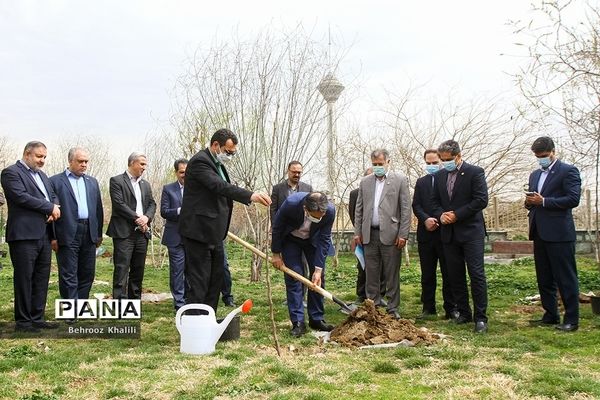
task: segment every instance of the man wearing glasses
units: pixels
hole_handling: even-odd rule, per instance
[[[313,190],[311,185],[300,181],[301,176],[303,172],[303,166],[300,161],[294,160],[288,164],[287,174],[288,178],[285,180],[273,186],[271,197],[272,201],[270,209],[271,224],[273,221],[276,213],[289,195],[299,192],[312,192]]]
[[[225,165],[233,159],[237,150],[238,138],[230,129],[220,129],[214,133],[210,141],[210,146],[194,155],[190,160],[186,169],[185,188],[179,221],[179,228],[185,251],[185,275],[187,282],[185,290],[185,304],[200,303],[209,305],[216,311],[223,282],[224,268],[224,252],[223,241],[227,234],[231,218],[234,201],[248,205],[253,201],[267,206],[272,203],[268,194],[249,191],[231,184]]]

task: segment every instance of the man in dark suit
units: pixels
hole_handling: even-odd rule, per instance
[[[459,325],[475,320],[475,333],[486,333],[488,328],[487,307],[487,284],[484,266],[484,240],[486,233],[483,212],[488,203],[487,186],[483,169],[463,161],[459,144],[452,139],[442,143],[437,149],[444,169],[436,174],[432,199],[433,215],[441,225],[441,239],[443,243],[443,252],[446,257],[453,297],[457,305],[458,317],[453,320]],[[465,271],[465,263],[469,274],[474,308],[473,315],[469,303]]]
[[[231,184],[225,165],[236,155],[238,139],[236,135],[228,129],[220,129],[214,133],[210,141],[210,146],[194,155],[190,160],[186,169],[185,188],[179,222],[179,233],[181,234],[186,255],[185,260],[185,277],[187,282],[185,296],[186,303],[201,303],[206,304],[217,310],[220,291],[223,285],[224,257],[223,241],[227,235],[233,207],[233,200],[247,205],[254,201],[267,206],[272,202],[267,194],[249,191]]]
[[[110,178],[110,192],[112,208],[112,214],[107,231],[107,235],[113,238],[113,259],[115,267],[113,275],[113,299],[141,299],[142,286],[148,242],[151,237],[150,224],[155,215],[156,205],[149,182],[143,179],[142,175],[146,168],[147,164],[146,156],[135,151],[128,157],[128,169],[122,174]]]
[[[578,330],[579,314],[579,293],[575,253],[575,243],[576,237],[572,211],[580,203],[581,185],[580,173],[576,167],[562,162],[556,157],[554,142],[550,137],[539,137],[533,143],[531,149],[537,158],[541,168],[531,173],[524,206],[529,210],[529,238],[534,242],[534,255],[537,281],[543,308],[545,312],[541,319],[533,322],[545,325],[557,324],[556,329],[566,332]],[[558,287],[565,309],[563,321],[561,325],[556,293]]]
[[[335,209],[333,204],[329,203],[326,194],[319,192],[306,193],[301,192],[290,195],[279,209],[273,222],[272,235],[272,263],[277,267],[284,264],[293,271],[303,275],[302,255],[306,257],[312,282],[318,286],[325,287],[325,276],[324,272],[326,257],[331,244],[331,231],[335,216]],[[290,319],[292,323],[291,335],[297,338],[306,332],[304,313],[302,284],[286,274],[285,279],[287,302]],[[322,296],[313,291],[309,291],[307,301],[309,320],[309,326],[316,330],[331,331],[334,327],[326,323],[324,319],[324,309]]]
[[[456,305],[454,304],[440,233],[439,224],[433,215],[431,200],[434,184],[437,177],[436,173],[440,170],[440,159],[436,149],[427,149],[424,154],[426,176],[421,177],[416,181],[412,204],[413,211],[418,220],[417,233],[418,250],[421,270],[421,291],[422,313],[419,317],[426,319],[437,315],[435,296],[437,281],[436,273],[438,261],[439,261],[442,280],[443,307],[445,311],[445,319],[456,317],[455,312]]]
[[[184,190],[185,174],[188,160],[183,158],[175,160],[174,165],[177,181],[163,186],[161,197],[160,213],[165,222],[164,230],[161,243],[168,247],[170,274],[170,289],[173,297],[175,312],[185,304],[185,279],[184,275],[185,261],[185,253],[180,235],[178,231],[178,223],[181,209]]]
[[[99,186],[96,179],[85,174],[87,169],[90,156],[87,150],[80,148],[71,148],[68,153],[68,168],[63,172],[51,177],[50,180],[61,205],[62,214],[60,219],[54,223],[56,240],[52,240],[52,247],[56,252],[57,261],[59,270],[59,288],[61,297],[65,299],[87,299],[95,277],[96,253],[96,248],[101,245],[104,214]]]
[[[2,171],[0,179],[8,205],[8,215],[6,229],[6,237],[14,270],[14,310],[16,325],[16,331],[37,332],[41,329],[56,328],[56,324],[45,321],[44,317],[47,295],[51,261],[51,247],[50,240],[52,233],[49,224],[59,219],[61,214],[57,199],[49,179],[41,169],[44,165],[48,148],[42,143],[35,140],[26,144],[22,159]]]
[[[288,178],[285,180],[273,186],[271,196],[272,202],[270,208],[270,212],[271,224],[272,224],[276,213],[288,196],[294,193],[301,192],[312,192],[312,185],[300,181],[303,170],[302,164],[298,161],[294,160],[289,163],[287,171]]]

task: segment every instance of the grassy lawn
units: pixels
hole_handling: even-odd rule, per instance
[[[276,356],[271,333],[266,283],[249,281],[249,253],[230,243],[228,251],[234,280],[233,291],[238,305],[245,298],[253,298],[254,306],[250,314],[242,316],[240,341],[218,343],[216,352],[209,356],[192,356],[179,354],[179,338],[170,301],[144,304],[141,340],[0,339],[0,399],[223,399],[234,398],[257,399],[534,399],[600,399],[600,317],[592,315],[590,304],[581,305],[580,331],[565,335],[551,328],[529,327],[527,320],[541,315],[541,308],[524,304],[520,299],[537,293],[532,259],[508,265],[488,266],[490,332],[486,335],[474,335],[472,325],[456,326],[441,320],[423,322],[428,329],[450,336],[444,341],[428,347],[369,350],[356,350],[320,344],[310,333],[299,339],[290,337],[282,274],[271,270],[277,329],[283,357]],[[401,313],[411,319],[420,313],[419,288],[420,271],[413,255],[410,267],[401,269]],[[339,267],[327,271],[328,289],[343,300],[354,301],[355,260],[351,255],[343,255]],[[12,268],[4,258],[4,267],[0,273],[0,322],[13,320]],[[590,259],[579,258],[581,292],[600,289],[600,275]],[[144,287],[159,292],[168,292],[168,267],[147,266]],[[58,295],[56,267],[52,269],[47,319],[53,319],[53,304]],[[97,280],[112,282],[112,266],[106,257],[98,265]],[[326,321],[336,324],[346,319],[334,303],[326,303]],[[110,286],[95,284],[92,293],[110,293]],[[220,305],[218,315],[225,315],[230,309]]]

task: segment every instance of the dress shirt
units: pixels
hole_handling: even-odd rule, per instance
[[[304,217],[304,221],[302,225],[297,229],[290,232],[291,235],[301,239],[308,239],[310,236],[310,227],[312,222],[307,218],[306,213],[305,213]]]
[[[31,169],[24,161],[20,160],[19,160],[27,169],[31,175],[39,189],[41,190],[44,195],[45,199],[50,202],[50,199],[45,186],[38,172]]]
[[[211,155],[216,164],[217,168],[218,171],[223,180],[226,181],[226,178],[224,173],[222,169],[222,164],[212,153],[212,151],[208,151]]]
[[[382,192],[384,188],[387,172],[382,179],[375,177],[375,196],[374,198],[373,211],[371,227],[378,228],[380,223],[379,214],[379,205],[381,198]]]
[[[73,173],[67,168],[65,171],[66,176],[67,176],[72,188],[75,195],[76,200],[78,208],[78,219],[88,219],[89,215],[86,190],[85,179],[83,179],[83,175],[78,176]]]
[[[130,179],[132,185],[134,190],[134,194],[136,199],[136,208],[135,213],[139,216],[145,215],[143,213],[143,207],[141,189],[139,183],[141,181],[142,177],[136,178],[132,176],[129,172],[130,171],[126,171],[127,174]]]
[[[461,161],[454,171],[449,172],[447,178],[447,187],[448,195],[451,201],[454,188],[458,173],[462,165],[462,161]]]
[[[537,188],[537,193],[541,193],[544,184],[549,174],[557,159],[555,159],[548,168],[544,169],[545,168],[541,168],[542,171],[539,178]],[[544,207],[545,206],[544,201],[545,203],[545,199],[543,199],[542,202],[542,207]]]

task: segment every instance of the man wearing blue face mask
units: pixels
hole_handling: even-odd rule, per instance
[[[438,261],[439,261],[442,280],[443,307],[445,311],[445,319],[456,318],[456,304],[454,303],[448,276],[446,260],[444,256],[439,227],[439,223],[433,215],[433,209],[430,201],[436,178],[436,173],[440,170],[441,162],[436,149],[427,149],[424,154],[426,175],[419,178],[415,185],[412,205],[413,211],[418,220],[417,233],[418,250],[421,269],[421,291],[422,313],[419,318],[435,318],[437,314],[435,296],[437,281],[436,273]]]
[[[544,313],[541,319],[529,322],[538,325],[557,325],[556,329],[566,332],[578,330],[579,312],[579,294],[575,252],[575,228],[571,210],[579,205],[581,186],[580,174],[576,167],[562,162],[556,158],[553,140],[549,137],[539,137],[533,143],[531,149],[534,153],[541,168],[531,173],[525,200],[525,206],[529,211],[529,237],[534,243],[534,255],[537,281]],[[565,309],[563,322],[561,325],[556,293],[558,287]]]
[[[383,275],[386,282],[387,312],[397,319],[401,318],[398,310],[400,299],[399,274],[402,250],[407,243],[411,219],[409,186],[407,177],[402,174],[389,171],[390,163],[389,152],[383,148],[371,152],[371,159],[373,174],[365,177],[361,180],[355,211],[355,219],[354,238],[355,244],[362,244],[364,249],[366,281],[366,296],[378,306],[382,306],[380,290],[381,276],[381,267],[384,271]]]
[[[458,324],[464,324],[475,320],[475,333],[487,333],[487,284],[484,267],[484,241],[486,233],[483,212],[488,203],[487,186],[483,168],[463,162],[459,144],[453,140],[447,140],[438,146],[438,152],[443,168],[436,176],[432,198],[433,215],[441,225],[441,240],[443,244],[443,251],[446,258],[453,298],[457,305],[458,314],[453,321]],[[465,265],[470,278],[474,309],[473,313],[469,304]]]
[[[272,226],[272,264],[279,268],[284,264],[289,268],[301,275],[304,274],[302,254],[308,263],[310,278],[315,285],[325,288],[325,276],[324,271],[326,257],[331,246],[331,231],[335,216],[335,208],[328,200],[326,194],[319,192],[299,192],[288,196],[275,215]],[[289,276],[285,275],[286,294],[289,316],[292,324],[291,335],[297,338],[306,332],[304,313],[302,284]],[[309,318],[309,326],[313,329],[323,331],[333,331],[333,326],[325,322],[324,317],[323,297],[315,292],[309,291],[307,297],[307,306]]]

